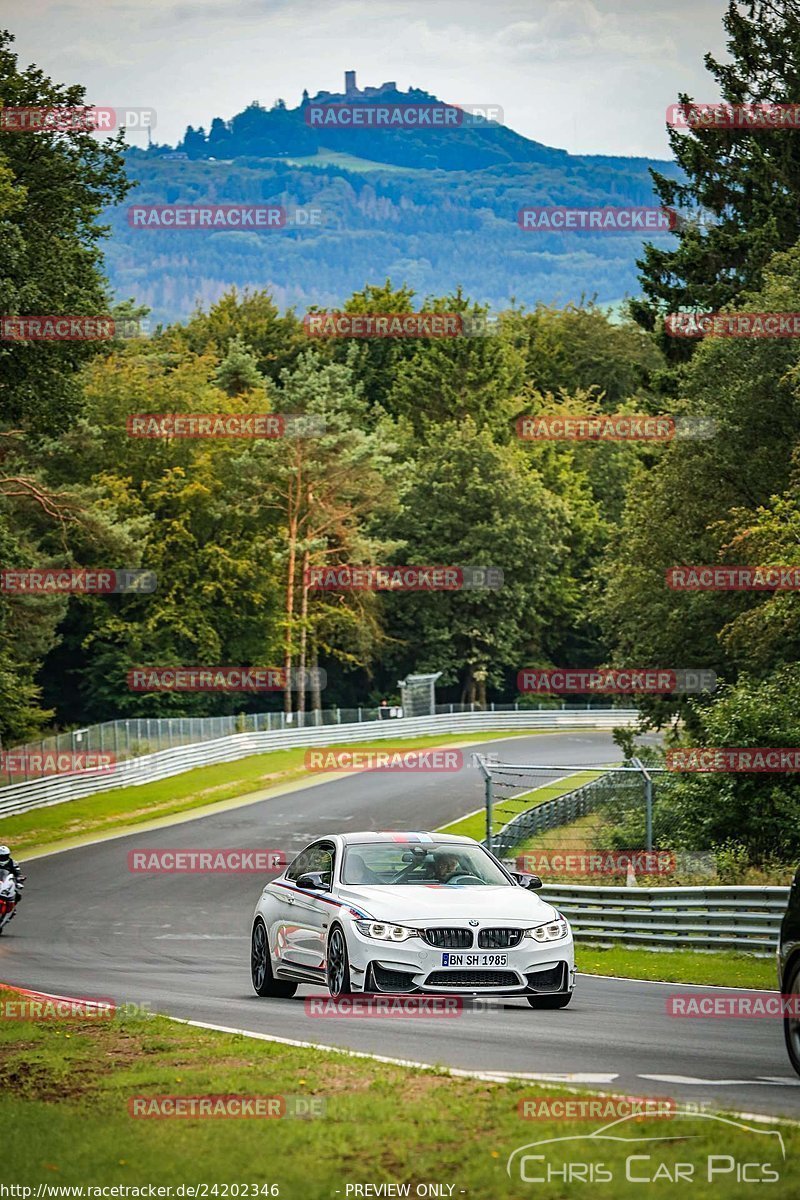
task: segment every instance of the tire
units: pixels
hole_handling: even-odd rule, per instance
[[[251,977],[253,988],[258,995],[264,997],[291,998],[296,992],[298,984],[276,980],[273,975],[266,928],[263,921],[259,918],[254,923],[251,936]]]
[[[332,997],[351,995],[351,985],[349,967],[349,960],[344,932],[340,926],[336,924],[331,931],[327,947],[326,966],[327,986]]]
[[[558,993],[538,995],[528,995],[527,999],[530,1006],[536,1009],[564,1009],[570,1002],[573,995],[572,991]]]
[[[796,1017],[784,1016],[784,1034],[787,1051],[790,1062],[795,1072],[800,1076],[800,1018]],[[796,959],[791,965],[785,977],[784,983],[781,989],[783,995],[796,995],[800,989],[800,959]]]

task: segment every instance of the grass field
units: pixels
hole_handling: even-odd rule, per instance
[[[362,173],[377,171],[384,171],[394,173],[418,173],[419,168],[411,167],[401,167],[391,164],[386,164],[358,157],[345,152],[326,150],[321,147],[317,155],[288,158],[284,157],[275,160],[292,166],[309,167],[315,167],[334,166],[345,170]]]
[[[742,1194],[728,1161],[711,1158],[712,1182],[708,1182],[709,1156],[728,1155],[736,1161],[767,1163],[778,1175],[768,1194],[782,1199],[800,1195],[800,1128],[780,1126],[786,1154],[784,1161],[774,1135],[751,1121],[726,1122],[709,1114],[628,1120],[613,1132],[632,1141],[574,1142],[532,1148],[547,1160],[527,1163],[526,1173],[561,1172],[550,1182],[521,1184],[518,1165],[512,1178],[505,1171],[510,1153],[538,1140],[588,1135],[626,1111],[629,1103],[560,1087],[548,1088],[465,1078],[192,1028],[157,1017],[90,1021],[0,1021],[0,1116],[4,1131],[2,1179],[27,1186],[43,1200],[70,1186],[220,1186],[206,1196],[278,1195],[286,1200],[320,1200],[404,1192],[354,1191],[355,1186],[409,1183],[412,1197],[419,1185],[440,1184],[439,1196],[467,1196],[477,1200],[534,1195],[548,1199],[596,1193],[577,1184],[565,1189],[563,1171],[578,1163],[601,1164],[614,1178],[597,1189],[603,1197],[633,1196],[641,1191],[625,1180],[627,1158],[635,1154],[638,1179],[673,1170],[676,1162],[692,1165],[691,1195],[719,1200]],[[260,1118],[135,1116],[162,1096],[201,1097],[271,1097],[273,1110],[287,1115]],[[525,1013],[525,1020],[569,1021],[568,1013]],[[674,1182],[652,1182],[653,1197],[677,1195]],[[558,1120],[563,1100],[593,1106]],[[521,1047],[520,1070],[535,1068],[535,1059]],[[651,1143],[640,1139],[681,1135],[678,1142]],[[324,1036],[325,1030],[309,1029],[309,1039]]]
[[[600,975],[615,975],[646,980],[692,983],[719,986],[775,990],[777,986],[774,957],[761,958],[731,951],[657,950],[616,946],[604,948],[580,942],[576,946],[576,960],[580,971]]]

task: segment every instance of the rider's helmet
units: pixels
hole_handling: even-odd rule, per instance
[[[10,850],[7,845],[0,845],[0,869],[5,869],[7,870],[11,868],[12,858]]]

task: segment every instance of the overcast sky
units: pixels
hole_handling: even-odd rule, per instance
[[[0,23],[14,32],[21,64],[35,63],[57,81],[84,83],[90,102],[106,106],[151,106],[159,113],[156,140],[174,142],[189,124],[209,126],[212,116],[230,117],[255,98],[268,106],[279,96],[294,108],[303,90],[341,90],[344,69],[356,69],[360,86],[396,79],[402,90],[413,84],[452,102],[500,105],[507,125],[533,139],[577,153],[667,156],[664,111],[682,90],[699,100],[718,99],[702,61],[704,51],[724,53],[723,0],[471,0],[135,0],[0,0]]]

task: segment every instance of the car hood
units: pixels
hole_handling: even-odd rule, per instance
[[[475,886],[421,885],[399,886],[341,886],[338,890],[339,899],[361,906],[375,919],[400,923],[434,920],[443,922],[466,919],[519,921],[534,924],[544,923],[554,918],[556,910],[530,890],[512,886]]]

